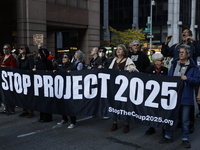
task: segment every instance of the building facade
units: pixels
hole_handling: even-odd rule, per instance
[[[0,21],[0,45],[3,46],[3,44],[7,43],[11,44],[13,48],[17,48],[21,44],[26,44],[30,47],[31,51],[37,51],[37,45],[34,45],[33,40],[33,35],[37,34],[41,34],[44,36],[43,45],[49,49],[55,56],[58,49],[70,49],[70,47],[75,47],[84,51],[86,57],[86,61],[92,47],[99,46],[100,40],[100,0],[5,0],[2,1],[0,1],[0,5],[2,6],[0,16],[2,18]]]
[[[101,40],[106,40],[105,37],[109,37],[110,33],[106,27],[110,26],[118,30],[123,30],[134,27],[136,29],[146,28],[147,19],[150,14],[150,12],[152,1],[154,1],[156,5],[152,6],[152,32],[154,36],[153,43],[159,45],[164,42],[167,35],[173,35],[172,42],[171,40],[170,44],[177,43],[180,41],[180,36],[183,27],[189,27],[193,32],[193,37],[199,40],[199,36],[200,18],[200,1],[197,0],[101,0],[101,14],[109,14],[106,16],[104,15],[104,18],[101,17],[102,27],[101,32],[103,36],[101,36]],[[145,40],[148,42],[148,39]]]

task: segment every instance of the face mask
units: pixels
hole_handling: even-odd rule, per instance
[[[99,57],[104,57],[106,55],[102,52],[100,52],[99,55]]]

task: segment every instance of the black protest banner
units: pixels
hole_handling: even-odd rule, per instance
[[[121,120],[132,121],[145,125],[167,129],[174,130],[178,122],[178,118],[180,102],[180,96],[182,83],[179,77],[159,76],[133,72],[104,69],[74,71],[70,73],[58,71],[56,72],[38,71],[34,72],[21,70],[17,69],[1,68],[0,89],[2,98],[4,102],[32,110],[50,113],[60,114],[74,116],[88,116],[92,115],[99,116],[107,116]]]

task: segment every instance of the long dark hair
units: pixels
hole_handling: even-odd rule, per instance
[[[30,50],[27,44],[23,44],[19,46],[21,47],[19,48],[24,47],[25,49],[25,57],[29,57],[26,55],[30,54]],[[23,56],[19,55],[20,58]]]
[[[30,50],[28,46],[29,45],[23,44],[19,47],[24,47],[26,51],[25,54],[30,54]]]

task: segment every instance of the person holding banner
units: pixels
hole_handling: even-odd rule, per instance
[[[147,68],[146,67],[145,73],[150,74],[159,75],[163,76],[164,75],[168,75],[168,68],[167,68],[163,66],[164,64],[164,58],[162,54],[160,53],[155,53],[151,56],[152,62],[153,64]],[[145,135],[151,135],[155,133],[156,132],[154,127],[150,127],[145,133]]]
[[[115,52],[115,57],[112,61],[109,67],[109,69],[111,69],[126,70],[130,72],[135,71],[139,72],[136,68],[135,64],[134,63],[128,56],[128,51],[125,45],[121,44],[120,44],[115,48],[117,48]],[[113,131],[117,130],[118,126],[117,123],[117,119],[113,119],[115,118],[111,119],[113,120],[113,125],[111,129],[109,130]],[[125,133],[129,132],[129,122],[126,121],[124,126],[123,133]]]
[[[175,59],[179,57],[179,51],[180,45],[185,44],[190,46],[190,58],[192,58],[196,64],[197,59],[200,55],[200,42],[199,40],[195,40],[192,36],[193,36],[192,32],[188,27],[184,27],[182,30],[181,37],[181,41],[180,43],[176,43],[171,46],[168,46],[169,43],[173,37],[172,35],[168,35],[166,38],[166,39],[165,43],[162,44],[161,53],[162,53],[164,57],[173,57],[171,58]],[[194,132],[195,114],[195,109],[193,106],[190,111],[190,133],[192,133]]]
[[[196,115],[196,117],[200,118],[200,84],[199,82],[199,86],[197,90],[197,95],[196,99],[198,107],[198,111],[199,111]],[[197,65],[200,71],[200,55],[197,59]]]
[[[111,62],[111,59],[110,59],[106,57],[106,53],[107,49],[104,47],[94,47],[91,51],[91,56],[93,57],[90,61],[90,63],[88,67],[86,68],[89,69],[95,69],[100,68],[98,69],[104,68],[108,68]],[[103,117],[104,120],[109,119],[109,117]]]
[[[3,48],[3,52],[4,54],[0,59],[0,66],[2,67],[17,68],[17,61],[15,57],[11,54],[11,46],[8,44],[4,44]],[[15,114],[15,107],[14,105],[6,104],[5,105],[6,100],[3,99],[4,107],[4,111],[1,113],[9,115]]]
[[[29,47],[25,44],[22,44],[19,49],[19,54],[17,58],[18,67],[19,69],[28,70],[32,70],[34,67],[34,61],[33,57],[27,55],[31,54],[30,53]],[[26,117],[30,118],[34,117],[34,114],[32,110],[29,110],[25,108],[23,108],[23,112],[18,116],[21,117]]]
[[[72,63],[71,62],[72,57],[70,53],[64,53],[62,57],[62,65],[60,69],[58,70],[63,71],[67,72],[70,71]],[[62,119],[61,122],[58,122],[57,125],[63,125],[67,123],[68,121],[68,117],[66,115],[62,115]]]
[[[180,105],[181,103],[180,112],[180,119],[182,127],[182,145],[186,148],[190,148],[191,146],[189,142],[189,136],[190,112],[191,108],[194,107],[194,98],[195,100],[194,92],[195,88],[198,84],[200,81],[199,69],[198,68],[193,60],[194,59],[189,58],[190,56],[190,46],[188,45],[183,44],[179,46],[179,58],[174,60],[169,72],[169,76],[180,76],[180,77],[183,82],[183,88]],[[160,144],[169,143],[173,142],[172,138],[173,136],[173,132],[166,129],[165,133],[165,137],[160,141],[159,142]]]
[[[198,106],[199,113],[196,114],[196,117],[200,118],[200,87],[199,85],[198,92],[196,99]]]
[[[142,51],[141,50],[140,42],[137,40],[133,40],[129,42],[129,50],[128,57],[131,58],[131,59],[134,63],[139,71],[141,72],[145,72],[145,69],[150,66],[150,61],[147,55],[148,54],[146,54]]]
[[[48,59],[47,59],[49,55],[49,51],[45,48],[42,48],[41,45],[38,45],[39,56],[36,58],[35,63],[35,68],[31,69],[34,71],[39,70],[53,70],[53,68],[52,61]],[[38,121],[39,122],[43,123],[44,122],[48,122],[52,121],[52,114],[41,112],[40,113],[40,117]]]
[[[82,70],[83,70],[84,66],[83,61],[84,63],[84,55],[82,51],[81,50],[77,50],[74,55],[74,61],[71,66],[70,68],[70,72],[71,71],[79,70],[77,71]],[[71,123],[68,127],[69,129],[73,129],[76,125],[76,116],[70,116]]]

